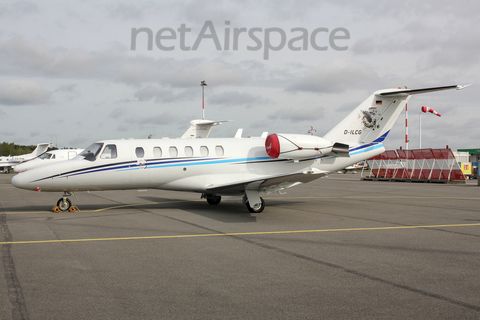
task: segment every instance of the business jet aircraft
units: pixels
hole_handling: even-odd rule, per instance
[[[461,89],[466,86],[453,86],[417,89],[387,89],[376,91],[322,138],[310,135],[264,133],[261,137],[241,138],[241,128],[233,138],[181,139],[105,140],[93,143],[74,159],[38,168],[17,175],[11,180],[15,187],[37,191],[64,192],[63,197],[58,200],[57,205],[61,211],[69,210],[71,206],[68,196],[77,191],[140,189],[158,189],[197,192],[211,205],[218,205],[223,195],[241,195],[249,211],[255,213],[262,212],[266,204],[260,196],[279,191],[314,180],[381,153],[385,150],[382,144],[411,95],[450,89]]]
[[[9,170],[13,167],[21,163],[32,160],[38,157],[47,151],[47,150],[50,145],[50,143],[40,143],[42,144],[38,144],[36,148],[32,153],[28,154],[21,155],[15,156],[4,156],[0,157],[0,168],[2,168],[4,173],[9,173]]]
[[[345,174],[349,171],[351,171],[354,173],[356,173],[356,170],[360,170],[368,168],[368,164],[366,161],[362,161],[357,163],[346,167],[339,171],[343,171],[344,175]]]
[[[53,150],[46,152],[40,156],[30,161],[19,164],[14,167],[14,171],[18,173],[33,169],[34,168],[54,163],[67,160],[72,159],[82,152],[84,149],[61,149],[57,150]]]

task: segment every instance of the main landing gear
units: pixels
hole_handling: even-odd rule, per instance
[[[246,196],[244,196],[243,201],[243,203],[245,203],[248,210],[252,213],[258,213],[262,212],[265,208],[265,202],[263,198],[259,197],[260,201],[260,202],[255,204],[252,206],[250,205],[250,201],[248,200]]]
[[[265,201],[259,196],[258,192],[248,190],[245,194],[242,201],[246,206],[250,213],[258,213],[262,212],[265,208]],[[201,198],[206,200],[211,205],[218,205],[221,201],[221,196],[216,195],[212,194],[202,194]],[[253,205],[249,204],[252,203]]]
[[[202,194],[201,199],[205,198],[210,205],[218,205],[221,201],[221,196],[219,196],[212,194]]]

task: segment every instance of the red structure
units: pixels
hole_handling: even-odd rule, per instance
[[[465,182],[466,178],[463,173],[451,150],[447,148],[445,149],[421,149],[405,150],[401,149],[393,150],[388,150],[383,153],[372,158],[367,161],[371,169],[370,173],[362,179],[369,180],[415,181],[422,182],[441,182],[445,183],[452,182]]]

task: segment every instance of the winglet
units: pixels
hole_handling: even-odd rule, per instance
[[[461,90],[467,87],[471,86],[471,84],[467,84],[469,85],[457,85],[456,89],[459,90]]]

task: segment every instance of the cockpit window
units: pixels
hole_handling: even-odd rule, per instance
[[[103,146],[103,143],[94,143],[88,147],[77,156],[77,157],[81,157],[89,161],[95,161],[96,158],[100,151]]]
[[[52,156],[52,154],[47,152],[45,153],[40,156],[39,155],[39,159],[47,159],[47,160],[51,158]]]
[[[117,158],[117,152],[116,145],[110,144],[108,145],[106,145],[100,157],[102,159],[112,159]]]

